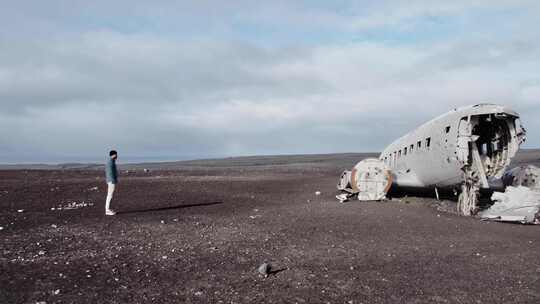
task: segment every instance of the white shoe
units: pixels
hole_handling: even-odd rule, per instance
[[[105,212],[105,215],[111,215],[109,216],[116,215],[116,212],[115,211],[111,209],[107,209]]]

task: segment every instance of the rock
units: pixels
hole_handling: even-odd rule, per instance
[[[263,262],[258,268],[258,272],[266,277],[270,274],[271,269],[271,265],[269,263]]]

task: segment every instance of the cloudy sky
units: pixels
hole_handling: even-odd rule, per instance
[[[506,104],[522,114],[522,120],[529,133],[527,147],[540,147],[540,1],[469,0],[437,1],[177,1],[103,1],[99,0],[31,1],[2,1],[0,14],[0,163],[84,161],[101,160],[110,148],[117,148],[127,160],[159,160],[263,154],[314,153],[380,151],[395,138],[435,116],[458,106],[486,102]]]

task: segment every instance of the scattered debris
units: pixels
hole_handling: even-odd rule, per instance
[[[479,212],[479,216],[483,219],[488,220],[515,222],[526,224],[540,224],[540,191],[521,186],[517,187],[509,186],[504,193],[500,192],[494,192],[491,198],[495,203],[489,208],[483,211]]]
[[[340,201],[338,202],[343,203],[349,200],[349,197],[352,195],[347,193],[341,193],[343,194],[336,195],[336,198]]]
[[[91,202],[87,202],[83,201],[82,202],[72,201],[68,201],[66,202],[61,204],[56,207],[51,207],[50,211],[51,209],[52,211],[59,210],[69,210],[78,209],[91,206],[95,205]]]
[[[352,171],[345,171],[341,174],[339,182],[337,186],[338,190],[346,192],[335,197],[341,202],[345,202],[355,196],[361,201],[377,201],[384,200],[388,191],[392,184],[392,174],[390,169],[383,161],[372,158],[368,158],[356,164]]]
[[[271,270],[271,264],[264,262],[258,268],[258,272],[266,277],[270,274]]]
[[[89,187],[88,191],[98,191],[99,187],[98,189],[98,186],[95,186],[90,188]]]

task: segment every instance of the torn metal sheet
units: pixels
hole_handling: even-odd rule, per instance
[[[392,176],[390,168],[382,161],[374,158],[369,158],[362,161],[355,165],[352,171],[345,171],[341,174],[339,182],[337,186],[338,190],[347,192],[340,195],[336,196],[342,203],[354,196],[357,196],[358,200],[365,201],[374,201],[386,199],[386,195],[392,184]]]
[[[509,186],[504,193],[500,192],[494,192],[491,198],[495,203],[489,208],[478,213],[478,214],[482,219],[500,221],[525,223],[530,224],[540,224],[540,191],[531,189],[527,187],[521,186],[515,187]]]

